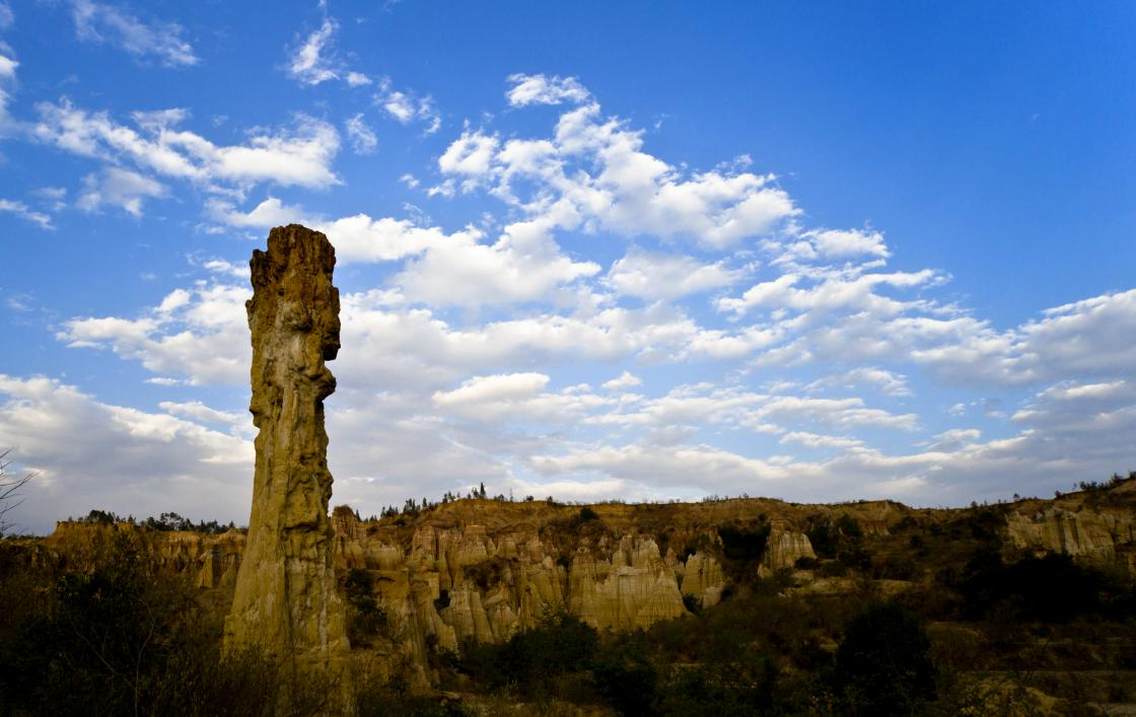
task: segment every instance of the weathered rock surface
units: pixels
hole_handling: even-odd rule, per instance
[[[726,580],[720,564],[711,556],[698,551],[688,557],[683,569],[681,592],[685,595],[693,595],[704,609],[720,603],[722,590]]]
[[[375,599],[388,618],[382,636],[367,650],[385,664],[409,666],[426,681],[431,647],[460,651],[463,641],[502,642],[537,623],[548,613],[564,609],[601,629],[631,630],[685,614],[683,595],[691,595],[705,608],[718,602],[736,571],[770,574],[816,553],[804,530],[816,519],[847,515],[866,528],[865,548],[879,556],[909,545],[912,535],[928,535],[968,516],[969,510],[914,510],[895,503],[867,502],[829,506],[806,506],[754,498],[690,504],[591,505],[597,519],[581,523],[581,508],[540,502],[518,503],[461,499],[418,514],[363,521],[350,508],[338,507],[330,519],[332,565],[342,579],[349,570],[364,570],[373,578]],[[1008,559],[1033,551],[1066,552],[1081,561],[1103,562],[1136,570],[1136,492],[1117,490],[1102,495],[1078,494],[1057,500],[1026,500],[985,511],[998,516]],[[182,532],[156,533],[125,524],[111,526],[61,522],[53,536],[37,543],[34,559],[81,563],[117,530],[137,530],[166,569],[188,575],[211,594],[231,591],[244,550],[244,536],[235,531],[213,536]],[[720,528],[730,525],[755,525],[768,518],[771,527],[760,565],[732,565],[724,554]],[[857,591],[861,576],[828,577],[797,569],[786,594],[842,594]],[[916,584],[906,580],[874,580],[873,585],[884,595],[895,594]]]
[[[258,429],[252,508],[244,557],[237,576],[234,599],[225,627],[227,647],[257,646],[276,657],[299,677],[315,672],[337,680],[349,651],[344,607],[337,593],[332,558],[335,543],[328,511],[332,479],[327,466],[323,400],[335,390],[335,379],[324,363],[336,357],[339,347],[339,295],[331,280],[336,255],[325,235],[296,225],[272,229],[266,252],[254,251],[250,266],[254,295],[246,304],[253,345],[251,414]]]
[[[792,530],[782,521],[777,521],[772,525],[763,559],[759,569],[761,575],[771,574],[781,569],[792,569],[799,558],[817,558],[811,542],[805,533]]]
[[[1131,511],[1102,509],[1094,510],[1077,510],[1058,505],[1051,505],[1029,512],[1014,512],[1008,517],[1007,532],[1008,543],[1017,549],[1057,552],[1099,563],[1121,562],[1136,568],[1136,553],[1131,549],[1136,543],[1136,516]]]

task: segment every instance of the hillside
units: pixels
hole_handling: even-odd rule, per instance
[[[523,704],[554,712],[691,714],[691,685],[677,692],[664,687],[686,676],[719,687],[702,702],[714,714],[772,713],[856,712],[840,677],[840,655],[856,616],[880,604],[897,605],[919,622],[936,679],[919,709],[973,712],[1123,714],[1136,707],[1136,628],[1132,586],[1136,568],[1136,480],[1129,479],[1057,497],[959,509],[915,509],[890,501],[808,506],[755,497],[694,503],[565,505],[544,501],[456,500],[367,521],[343,506],[333,512],[335,568],[349,608],[349,631],[359,680],[376,690],[361,706],[413,699],[420,709],[497,711]],[[188,586],[203,632],[216,631],[231,599],[246,536],[239,530],[216,533],[154,530],[128,523],[64,521],[46,538],[3,541],[4,600],[26,604],[25,616],[39,608],[12,594],[34,583],[45,589],[70,575],[97,575],[129,545],[156,583]],[[588,657],[559,671],[548,668],[579,635],[595,635]],[[2,620],[6,644],[15,645],[20,609]],[[551,641],[548,655],[538,652],[542,634]],[[646,679],[630,695],[621,687]],[[634,702],[647,689],[649,702]]]

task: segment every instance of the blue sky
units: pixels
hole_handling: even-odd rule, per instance
[[[130,3],[61,0],[0,3],[0,327],[0,442],[39,475],[15,521],[29,531],[96,506],[139,515],[174,510],[192,517],[244,521],[251,487],[251,428],[247,407],[247,259],[272,226],[297,220],[325,231],[338,249],[336,280],[344,295],[344,349],[333,367],[341,388],[327,403],[335,499],[365,512],[485,481],[491,492],[578,499],[660,499],[747,494],[820,501],[882,496],[928,506],[1040,493],[1136,468],[1134,231],[1136,59],[1131,4],[677,3],[285,3],[269,14],[238,3]]]

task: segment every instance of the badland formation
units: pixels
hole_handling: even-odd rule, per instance
[[[277,697],[230,707],[251,688],[219,678],[194,678],[195,699],[217,713],[303,713],[294,685],[297,674],[351,694],[319,703],[311,712],[375,714],[1117,714],[1136,703],[1136,480],[1119,478],[1049,499],[1028,498],[961,509],[916,509],[886,500],[811,506],[755,497],[676,503],[568,505],[549,500],[489,498],[483,491],[365,519],[346,506],[327,514],[332,479],[327,467],[323,403],[336,384],[326,365],[339,350],[338,293],[332,283],[335,250],[322,234],[294,225],[271,230],[267,252],[254,252],[248,314],[253,346],[251,411],[258,429],[252,510],[248,530],[187,530],[164,523],[140,524],[97,511],[85,520],[61,522],[50,537],[0,542],[0,582],[10,600],[16,585],[30,585],[53,597],[0,620],[0,633],[12,648],[0,649],[0,714],[38,711],[46,698],[12,691],[10,652],[36,652],[45,638],[18,642],[30,627],[74,613],[96,623],[105,617],[83,586],[125,584],[141,592],[182,584],[190,595],[167,627],[169,655],[151,647],[123,654],[157,661],[154,678],[185,682],[245,649],[256,650],[290,677],[263,688]],[[166,693],[124,676],[122,704],[165,705]],[[220,644],[222,616],[224,651],[187,667],[174,659],[186,644]],[[63,629],[43,663],[89,642],[68,643]],[[204,628],[185,638],[180,614],[189,611]],[[137,567],[122,578],[123,549]]]

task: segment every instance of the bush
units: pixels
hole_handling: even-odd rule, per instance
[[[1102,592],[1107,586],[1106,577],[1096,570],[1078,565],[1068,555],[1050,554],[1040,558],[1029,557],[1012,564],[1004,564],[998,555],[983,552],[972,558],[964,571],[965,575],[959,587],[964,597],[968,614],[973,617],[987,617],[998,615],[1005,619],[1023,619],[1047,622],[1066,622],[1077,616],[1099,612],[1103,607]]]
[[[930,657],[930,642],[920,620],[916,615],[892,602],[871,606],[849,623],[837,651],[833,678],[836,691],[847,714],[879,716],[919,714],[921,705],[935,698],[936,671]]]
[[[765,519],[749,525],[725,525],[717,530],[722,542],[723,567],[729,576],[737,582],[746,582],[756,576],[756,566],[764,556],[771,528],[770,524]]]
[[[554,613],[547,616],[535,628],[515,634],[504,645],[484,644],[468,641],[462,644],[461,656],[456,665],[458,670],[471,676],[475,681],[493,689],[513,686],[527,696],[544,696],[555,678],[568,673],[584,670],[589,666],[598,646],[598,636],[595,629],[578,619],[565,613]]]
[[[681,715],[685,717],[741,717],[778,712],[776,695],[779,673],[773,661],[766,655],[751,652],[738,661],[716,661],[688,667],[676,668],[666,688],[659,697],[659,713],[665,715]]]
[[[351,645],[370,645],[375,637],[387,627],[387,615],[378,604],[374,591],[374,579],[369,571],[361,569],[351,569],[348,573],[344,586],[347,605],[347,634]]]
[[[621,714],[638,716],[653,714],[659,675],[648,656],[648,648],[641,635],[633,635],[614,642],[601,651],[591,666],[597,689],[607,702]]]
[[[600,516],[589,506],[585,506],[580,511],[578,515],[578,523],[587,523],[585,522],[600,520]]]
[[[135,534],[117,533],[106,554],[97,557],[89,572],[42,576],[49,589],[42,603],[9,616],[0,611],[4,639],[0,644],[0,714],[98,714],[257,715],[271,712],[280,684],[276,670],[256,652],[222,655],[220,625],[209,621],[199,608],[192,588],[185,581],[156,572],[157,558],[147,553]],[[5,574],[5,584],[22,576]]]

